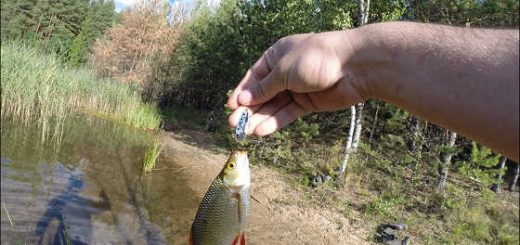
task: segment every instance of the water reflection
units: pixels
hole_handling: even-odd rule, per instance
[[[46,211],[36,225],[36,233],[39,238],[38,244],[51,244],[55,245],[64,244],[90,244],[92,237],[92,215],[100,213],[101,211],[110,209],[110,202],[107,197],[105,192],[101,191],[99,195],[99,200],[94,200],[80,194],[84,186],[83,172],[80,168],[84,168],[87,161],[82,161],[77,169],[75,169],[69,174],[67,190],[63,193],[52,199],[48,203]]]
[[[100,244],[186,244],[191,220],[195,213],[201,193],[196,193],[193,188],[203,189],[208,187],[194,186],[187,178],[194,179],[191,171],[186,171],[186,165],[181,167],[170,159],[163,159],[163,166],[167,166],[169,170],[144,175],[141,166],[143,154],[153,140],[152,135],[106,121],[90,118],[69,118],[64,127],[63,137],[59,140],[42,142],[36,126],[19,125],[16,121],[2,118],[1,125],[1,189],[2,205],[1,228],[1,244],[62,244]],[[198,170],[199,174],[205,172]]]

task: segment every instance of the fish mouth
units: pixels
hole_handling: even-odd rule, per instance
[[[242,191],[248,187],[248,185],[244,185],[246,184],[242,185],[228,185],[225,187],[229,188],[227,189],[234,193],[238,193]]]
[[[240,150],[235,150],[233,154],[234,156],[238,158],[239,157],[245,157],[243,156],[247,157],[248,153],[248,151],[247,150],[239,149]]]

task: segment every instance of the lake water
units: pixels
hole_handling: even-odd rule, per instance
[[[160,166],[167,166],[168,171],[157,171],[144,174],[141,166],[144,153],[153,141],[155,135],[115,124],[109,121],[86,117],[76,117],[67,120],[64,125],[62,136],[42,142],[37,125],[23,125],[15,120],[3,118],[1,125],[1,234],[1,244],[63,244],[100,244],[186,244],[190,226],[201,194],[195,194],[195,187],[186,181],[182,166],[164,158],[160,158]],[[204,185],[210,182],[206,179]]]

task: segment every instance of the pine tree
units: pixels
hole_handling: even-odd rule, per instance
[[[43,48],[47,51],[58,53],[63,60],[73,64],[78,64],[85,61],[85,57],[88,52],[93,41],[98,37],[102,35],[105,29],[111,26],[115,19],[114,4],[112,1],[90,1],[84,0],[54,1],[18,0],[16,1],[2,1],[1,14],[2,21],[1,23],[2,27],[1,36],[2,40],[17,38],[21,38],[29,40]]]
[[[28,14],[35,2],[34,0],[20,0],[18,1],[2,0],[0,5],[1,13],[1,22],[0,20],[1,28],[1,39],[4,40],[8,38],[19,38],[23,36],[23,34],[27,32],[28,20]]]

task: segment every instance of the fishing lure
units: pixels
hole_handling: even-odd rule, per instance
[[[235,131],[236,137],[239,141],[241,141],[245,138],[246,134],[246,130],[248,126],[249,120],[249,114],[247,109],[244,109],[241,115]]]

